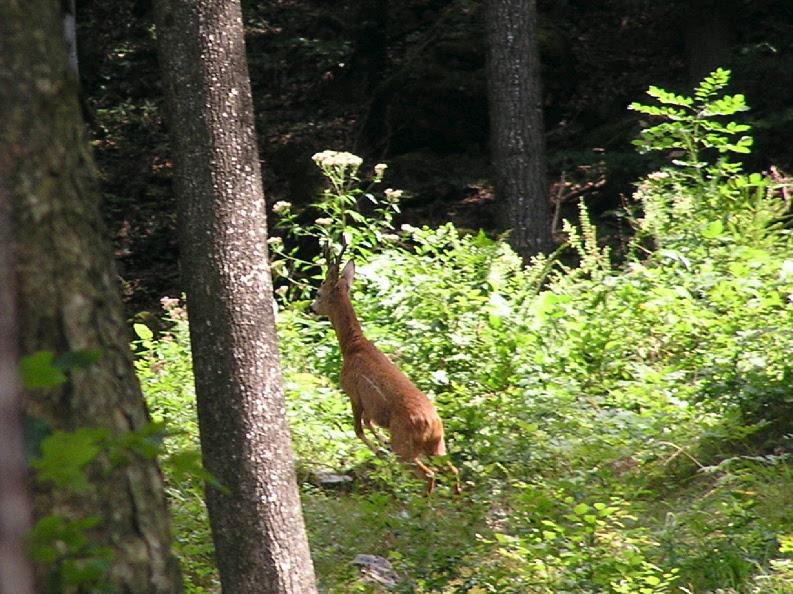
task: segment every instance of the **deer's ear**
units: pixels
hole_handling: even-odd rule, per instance
[[[349,288],[351,286],[354,279],[355,272],[355,268],[354,261],[350,260],[346,264],[343,269],[339,281],[344,280]]]

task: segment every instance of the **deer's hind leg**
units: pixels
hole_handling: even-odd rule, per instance
[[[392,426],[391,430],[392,444],[392,448],[394,452],[401,461],[412,466],[417,475],[422,478],[427,482],[427,487],[426,494],[430,495],[433,491],[435,487],[435,472],[421,460],[421,450],[416,447],[409,432],[403,432]]]
[[[426,494],[427,496],[431,495],[434,490],[436,482],[434,471],[421,461],[419,456],[413,457],[412,464],[415,466],[417,473],[427,481],[427,487]]]
[[[454,478],[455,483],[454,490],[457,495],[462,494],[462,489],[459,470],[449,461],[446,462],[446,467],[450,472]]]
[[[440,456],[447,457],[447,452],[443,435],[442,426],[439,421],[435,435],[429,440],[425,444],[424,452],[431,461]],[[459,470],[446,458],[445,463],[445,467],[453,477],[455,483],[454,488],[455,494],[461,494],[462,488],[459,475]]]

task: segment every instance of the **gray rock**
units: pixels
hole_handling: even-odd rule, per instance
[[[340,474],[330,470],[318,470],[313,473],[314,482],[320,487],[327,489],[342,490],[348,489],[352,484],[353,478],[347,475]]]
[[[377,583],[389,588],[397,586],[400,581],[399,575],[394,571],[390,562],[386,559],[380,556],[365,554],[357,554],[352,563],[360,567],[363,580]]]

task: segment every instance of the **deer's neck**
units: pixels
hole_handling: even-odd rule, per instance
[[[364,339],[360,324],[358,320],[349,297],[345,296],[340,302],[338,306],[332,313],[330,317],[333,326],[343,355],[347,354],[357,346],[361,344]]]

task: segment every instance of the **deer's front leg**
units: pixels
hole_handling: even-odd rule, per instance
[[[363,429],[364,413],[362,405],[355,399],[351,397],[352,408],[354,419],[354,428],[356,436],[373,452],[377,454],[377,449],[372,444],[366,436]],[[371,424],[368,418],[366,420],[367,425]]]
[[[364,426],[368,428],[371,433],[376,439],[380,445],[382,447],[386,448],[388,445],[388,440],[383,437],[381,433],[371,419],[364,412],[362,421]]]

